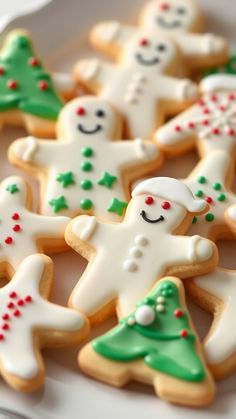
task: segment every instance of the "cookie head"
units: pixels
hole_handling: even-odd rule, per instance
[[[85,97],[73,100],[66,105],[61,113],[59,120],[59,135],[69,139],[75,138],[82,139],[86,141],[93,141],[99,138],[112,138],[117,130],[118,124],[118,119],[116,116],[115,112],[107,102],[91,96],[89,97]]]
[[[140,31],[132,37],[126,45],[123,51],[123,54],[121,58],[124,64],[134,65],[137,70],[137,68],[143,72],[161,72],[169,68],[175,61],[177,55],[177,51],[175,46],[171,40],[165,36],[161,34],[156,35],[152,33],[144,31]]]
[[[154,0],[147,4],[147,5],[144,9],[142,16],[142,24],[147,28],[163,30],[168,32],[183,31],[191,31],[195,29],[197,23],[200,19],[200,13],[197,6],[195,0]]]

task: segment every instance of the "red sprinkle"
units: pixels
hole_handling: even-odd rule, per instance
[[[32,297],[29,295],[25,297],[25,301],[28,303],[32,302]]]
[[[14,220],[19,220],[20,217],[18,213],[13,213],[12,217],[10,217]]]
[[[148,205],[152,205],[154,202],[154,198],[150,196],[149,196],[145,199],[145,203]]]
[[[48,88],[48,83],[44,81],[39,81],[38,84],[39,89],[42,90],[47,90]]]
[[[13,314],[15,317],[19,317],[21,313],[20,312],[19,310],[15,310],[13,313]]]
[[[9,244],[7,245],[12,244],[13,240],[12,237],[9,236],[4,240],[6,245],[7,244]]]
[[[235,100],[236,97],[235,94],[231,93],[230,95],[229,93],[228,99],[232,101]]]
[[[212,130],[212,134],[217,135],[221,134],[220,133],[220,130],[217,128],[213,128]]]
[[[2,329],[5,330],[9,330],[9,325],[6,323],[5,322],[2,326]]]
[[[231,128],[230,128],[227,133],[229,136],[235,136],[235,130]]]
[[[203,106],[205,106],[205,103],[203,99],[199,99],[197,103],[198,105],[202,107]]]
[[[143,46],[148,46],[149,43],[147,39],[144,38],[139,41],[139,45],[145,47]]]
[[[0,334],[0,341],[4,340],[4,335],[2,334]]]
[[[84,116],[86,113],[85,109],[82,107],[80,107],[76,109],[76,114],[80,116]]]
[[[175,131],[177,132],[181,132],[181,126],[177,125],[176,127],[175,125]]]
[[[204,108],[206,109],[203,109],[203,113],[205,114],[209,114],[210,112],[208,108]]]
[[[39,64],[38,60],[34,57],[30,57],[28,61],[29,65],[34,66],[38,66]]]
[[[160,8],[162,11],[166,11],[170,9],[170,7],[169,3],[165,2],[167,3],[162,3],[160,4]]]
[[[13,302],[9,302],[7,306],[10,310],[11,309],[14,308],[14,303]]]
[[[17,87],[17,82],[14,80],[8,80],[7,83],[7,87],[10,89],[16,89]]]
[[[223,111],[222,112],[226,110],[225,106],[221,105],[220,107],[219,105],[219,110]]]
[[[16,298],[17,297],[17,293],[14,291],[10,293],[9,296],[11,298]]]
[[[180,336],[184,338],[186,338],[188,334],[188,332],[187,331],[183,329],[183,330],[180,331]]]
[[[22,306],[24,305],[24,300],[20,299],[17,301],[17,305]]]
[[[209,120],[205,119],[207,120],[203,120],[202,122],[202,125],[207,126],[209,125]]]
[[[168,201],[164,201],[162,204],[162,208],[165,210],[168,210],[171,206],[169,202]]]
[[[21,228],[19,224],[15,224],[17,225],[14,225],[13,230],[14,232],[18,232],[22,229]]]
[[[2,67],[0,67],[0,75],[4,75],[5,73],[5,69]]]
[[[6,312],[4,315],[3,313],[2,319],[6,321],[7,320],[9,320],[9,316]]]
[[[195,124],[193,122],[189,122],[188,124],[188,128],[192,129],[195,128]]]
[[[211,99],[212,102],[217,102],[218,101],[218,97],[216,95],[212,95],[210,99]]]
[[[178,309],[174,310],[174,316],[178,318],[181,318],[183,315],[183,313],[181,309]]]
[[[214,201],[213,200],[212,197],[208,196],[206,196],[205,199],[206,202],[210,204]]]

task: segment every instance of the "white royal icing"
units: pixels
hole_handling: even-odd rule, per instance
[[[39,293],[42,275],[45,267],[42,255],[32,255],[24,260],[9,284],[0,289],[0,301],[2,324],[0,332],[0,355],[2,368],[8,373],[25,380],[29,380],[35,377],[39,371],[38,361],[36,356],[34,335],[36,330],[45,331],[69,332],[80,330],[84,324],[83,318],[73,310],[50,303]],[[53,332],[50,339],[53,341]]]
[[[40,239],[42,243],[46,245],[46,241],[51,238],[63,241],[65,229],[70,219],[67,217],[56,217],[58,218],[44,216],[30,212],[27,206],[27,188],[23,179],[15,175],[4,180],[0,185],[0,223],[1,227],[0,240],[0,259],[3,264],[9,263],[14,270],[23,259],[31,254],[38,253],[39,249],[37,242]],[[8,189],[11,188],[12,192]]]
[[[202,80],[200,84],[200,88],[203,93],[209,93],[220,90],[230,90],[228,91],[236,90],[236,75],[218,74],[216,75],[212,75],[207,77]]]
[[[127,200],[125,188],[123,181],[123,171],[132,165],[146,164],[146,171],[150,171],[149,162],[159,164],[160,153],[155,145],[148,141],[119,141],[114,139],[114,131],[117,136],[122,134],[117,129],[117,117],[111,106],[105,101],[94,97],[85,97],[71,101],[66,105],[59,118],[59,125],[64,135],[56,141],[34,139],[32,148],[32,140],[25,139],[16,141],[12,146],[12,151],[19,160],[24,160],[26,155],[29,165],[45,172],[46,171],[47,181],[44,185],[45,194],[42,198],[41,213],[49,215],[61,214],[73,216],[79,213],[89,213],[81,205],[84,199],[88,199],[92,202],[91,212],[105,220],[120,221],[122,215],[107,210],[114,198],[124,202]],[[56,213],[51,201],[63,196],[67,208],[62,208]],[[105,172],[115,177],[114,181],[109,185],[97,183],[104,177]],[[60,178],[60,174],[71,173],[71,181],[65,186]],[[88,131],[101,127],[99,132],[92,134],[87,134],[78,130],[79,125]],[[83,155],[83,149],[91,149],[91,155],[87,157]],[[85,180],[89,183],[89,188],[83,189],[80,183]],[[81,169],[82,164],[92,165],[88,171]],[[95,116],[99,110],[105,112],[102,117]],[[77,112],[80,109],[84,110],[84,114],[78,116]]]
[[[192,267],[193,260],[189,260],[189,255],[192,250],[192,237],[176,235],[179,226],[185,226],[186,232],[191,221],[187,208],[171,199],[171,188],[168,193],[170,207],[165,210],[162,205],[166,201],[159,192],[159,182],[156,182],[157,188],[155,192],[154,182],[151,182],[153,202],[149,205],[146,201],[149,196],[150,191],[145,188],[146,194],[138,194],[130,201],[123,223],[102,223],[97,220],[97,226],[95,232],[90,238],[88,242],[95,250],[95,257],[91,260],[71,296],[70,301],[73,307],[80,310],[88,315],[94,314],[111,301],[117,298],[117,307],[119,315],[124,316],[130,314],[136,302],[147,294],[157,281],[163,277],[169,268],[178,267],[178,274],[184,265],[183,276],[189,277],[189,272],[186,266]],[[213,248],[211,242],[199,238],[195,252],[195,262],[199,264],[199,268],[201,271],[201,261],[211,260]],[[87,225],[89,217],[81,216],[72,221],[72,230],[74,224],[80,223],[78,235],[80,238],[80,233]],[[73,248],[77,240],[74,235],[73,240],[68,238],[68,242]],[[164,188],[169,183],[165,179],[159,179]],[[172,186],[173,196],[179,195],[185,188],[179,190],[177,195]],[[163,306],[165,299],[159,299],[156,304]],[[145,220],[153,220],[160,220],[156,223],[151,223]],[[142,218],[144,210],[146,219]],[[190,191],[188,196],[193,200]]]
[[[142,326],[147,326],[153,323],[155,319],[155,313],[153,309],[149,306],[147,305],[143,305],[139,307],[138,307],[136,311],[135,312],[135,321]]]
[[[196,248],[198,243],[201,239],[201,237],[197,235],[191,237],[191,241],[189,251],[189,260],[193,262],[195,262],[195,261],[197,258]]]
[[[94,217],[90,217],[86,226],[82,231],[78,231],[78,227],[76,223],[73,226],[73,232],[76,234],[80,233],[79,234],[80,239],[84,241],[88,240],[93,234],[95,231],[95,230],[97,223],[96,217],[92,216]]]
[[[68,93],[72,92],[75,86],[74,87],[74,83],[71,74],[67,73],[55,72],[57,73],[53,73],[52,77],[53,77],[54,84],[59,92],[64,93]]]

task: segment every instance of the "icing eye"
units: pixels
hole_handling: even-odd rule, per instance
[[[163,52],[166,50],[166,45],[164,44],[159,44],[158,46],[157,44],[157,49],[158,51]]]
[[[149,196],[145,199],[145,203],[148,205],[152,205],[154,202],[154,198],[150,196]]]
[[[145,38],[139,40],[139,45],[143,47],[145,47],[149,45],[149,41]]]
[[[160,4],[160,9],[163,11],[167,11],[171,8],[170,7],[169,3],[165,2],[164,2]]]
[[[96,116],[100,118],[106,117],[105,116],[105,112],[103,110],[99,110],[96,112]]]
[[[142,326],[146,326],[150,325],[154,322],[155,318],[155,313],[153,309],[148,305],[142,305],[136,310],[135,315],[135,319],[136,323],[142,325]]]
[[[168,201],[164,201],[163,203],[162,201],[162,207],[165,211],[166,210],[170,209],[171,205]]]
[[[180,8],[176,8],[178,9],[176,10],[179,15],[185,15],[187,11],[186,10],[184,7],[178,7]]]
[[[76,109],[76,115],[80,116],[84,116],[86,113],[85,109],[82,107],[80,107]]]

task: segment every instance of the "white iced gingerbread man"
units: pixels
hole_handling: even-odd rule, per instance
[[[219,149],[228,152],[229,155],[234,156],[236,147],[236,77],[232,75],[212,75],[202,80],[200,87],[203,94],[200,100],[186,111],[181,114],[156,131],[155,137],[157,144],[169,154],[181,154],[196,145],[199,150],[201,156],[211,154],[213,150]]]
[[[117,299],[117,310],[120,316],[128,315],[138,300],[146,295],[158,279],[167,274],[178,274],[181,278],[190,276],[200,272],[209,271],[217,262],[217,252],[214,244],[199,236],[187,237],[179,235],[185,233],[191,223],[193,215],[206,211],[208,204],[203,200],[195,200],[188,187],[181,182],[171,178],[152,178],[140,184],[133,192],[123,223],[117,224],[107,224],[99,222],[95,217],[80,216],[71,222],[66,231],[66,242],[83,256],[90,259],[88,266],[70,297],[69,305],[82,311],[93,321],[99,321],[112,303]]]
[[[119,51],[117,64],[95,59],[81,60],[75,65],[74,74],[78,82],[103,99],[108,100],[125,118],[125,135],[133,138],[138,137],[151,138],[156,128],[162,124],[166,115],[176,113],[183,109],[188,102],[197,98],[197,88],[189,79],[181,80],[171,75],[179,65],[180,59],[176,45],[164,34],[157,35],[147,30],[136,30],[129,27],[119,38],[118,46]]]
[[[220,238],[228,238],[229,234],[236,236],[236,196],[229,190],[232,186],[234,175],[234,163],[228,153],[223,150],[214,150],[202,160],[184,182],[192,191],[196,198],[204,199],[210,206],[209,211],[205,214],[193,218],[193,223],[188,233],[190,235],[197,234],[215,241]]]
[[[70,220],[68,217],[52,217],[44,216],[31,212],[31,198],[29,188],[23,179],[16,176],[12,176],[1,182],[0,187],[0,271],[5,271],[9,276],[15,270],[23,259],[28,256],[43,251],[54,251],[65,248],[64,234],[66,226]]]
[[[138,178],[143,173],[147,173],[159,167],[162,162],[162,155],[153,143],[139,139],[132,141],[118,141],[121,136],[121,119],[106,101],[92,97],[83,97],[72,101],[66,105],[59,118],[58,141],[44,140],[39,140],[31,137],[19,140],[13,143],[10,149],[10,158],[12,162],[28,170],[34,174],[39,174],[43,180],[42,202],[41,213],[55,215],[59,213],[73,216],[83,213],[94,214],[104,220],[120,221],[130,196],[129,184],[134,178]]]
[[[87,334],[88,326],[84,317],[75,311],[57,305],[47,301],[52,286],[53,278],[53,264],[49,257],[41,254],[28,256],[20,265],[11,282],[4,287],[0,289],[0,311],[1,315],[0,338],[0,373],[12,388],[23,391],[33,391],[42,385],[44,377],[44,367],[40,348],[46,346],[52,346],[67,345],[71,343],[78,342]]]

